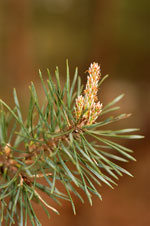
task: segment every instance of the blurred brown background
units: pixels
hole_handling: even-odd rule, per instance
[[[23,110],[27,109],[28,99],[28,86],[31,80],[34,81],[39,92],[41,87],[39,83],[38,70],[40,68],[46,77],[46,68],[49,68],[54,73],[55,65],[59,66],[63,81],[65,74],[65,59],[69,59],[71,75],[73,77],[75,66],[79,66],[79,73],[82,77],[84,83],[86,80],[85,71],[93,61],[100,62],[103,75],[110,74],[109,78],[102,87],[99,94],[101,101],[104,105],[114,97],[122,92],[126,94],[125,98],[121,103],[121,112],[132,112],[133,116],[118,126],[135,127],[141,128],[141,134],[145,135],[145,139],[138,141],[126,142],[125,144],[135,150],[134,155],[138,162],[123,165],[134,175],[134,179],[125,176],[120,180],[119,185],[115,190],[111,190],[104,186],[100,189],[104,199],[101,203],[95,196],[92,209],[86,200],[84,205],[80,204],[76,199],[77,212],[77,216],[73,216],[70,204],[64,202],[63,206],[60,210],[61,215],[57,216],[52,213],[52,217],[49,222],[44,214],[37,206],[36,208],[41,221],[44,226],[50,225],[57,226],[79,226],[83,225],[90,226],[150,226],[150,146],[149,137],[150,133],[149,129],[150,121],[149,115],[150,111],[149,101],[150,97],[150,89],[149,85],[150,79],[150,41],[150,0],[144,0],[140,1],[132,0],[61,0],[0,0],[0,97],[13,107],[12,89],[16,86]]]

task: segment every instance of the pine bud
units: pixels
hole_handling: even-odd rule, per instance
[[[95,102],[99,99],[97,97],[98,87],[98,83],[100,79],[101,75],[100,71],[100,67],[97,63],[93,62],[95,63],[91,64],[88,71],[89,75],[87,78],[87,83],[84,92],[84,96],[78,96],[76,100],[75,111],[75,116],[77,120],[78,120],[84,110],[87,110],[83,115],[82,117],[86,123],[88,125],[89,125],[95,122],[95,121],[101,112],[102,107],[102,103],[101,105],[99,100],[99,102]]]

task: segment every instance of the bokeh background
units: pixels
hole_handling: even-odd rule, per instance
[[[41,91],[41,86],[39,82],[38,69],[40,68],[46,79],[46,68],[49,68],[53,74],[56,65],[60,67],[62,85],[65,78],[65,62],[67,57],[69,59],[70,71],[72,77],[73,77],[75,66],[79,66],[79,72],[85,84],[86,79],[85,70],[87,70],[91,62],[95,61],[101,63],[102,75],[109,74],[109,78],[102,87],[99,93],[99,96],[104,105],[114,97],[122,93],[127,94],[121,104],[121,112],[132,112],[134,116],[117,126],[122,127],[137,127],[141,129],[140,134],[145,135],[145,139],[131,142],[127,141],[124,143],[135,150],[134,155],[138,162],[123,165],[134,175],[134,179],[125,176],[119,181],[119,186],[112,190],[104,186],[100,188],[103,196],[103,201],[101,202],[95,197],[91,208],[86,199],[84,206],[77,200],[75,200],[77,208],[77,216],[73,215],[70,204],[64,202],[62,208],[59,208],[61,215],[57,217],[53,212],[50,222],[38,206],[36,208],[39,218],[44,226],[50,225],[57,226],[79,226],[83,225],[92,226],[150,226],[150,143],[149,138],[150,132],[149,128],[150,124],[150,103],[149,105],[150,94],[150,0],[144,0],[141,1],[133,0],[44,0],[0,0],[0,96],[4,101],[13,106],[12,90],[16,87],[24,113],[27,108],[28,102],[28,87],[31,80],[34,82],[39,92]]]

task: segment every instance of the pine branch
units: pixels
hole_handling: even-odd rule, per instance
[[[46,84],[42,77],[42,73],[39,72],[46,100],[41,107],[35,87],[31,82],[30,91],[30,101],[26,120],[24,120],[22,114],[17,94],[15,88],[13,93],[15,105],[14,109],[12,109],[0,99],[1,106],[0,111],[0,220],[6,224],[12,225],[17,218],[20,225],[27,225],[27,215],[33,225],[41,225],[34,211],[31,201],[35,201],[42,206],[48,216],[47,208],[57,213],[59,212],[45,201],[37,190],[40,190],[45,193],[57,203],[60,204],[59,200],[63,199],[71,202],[74,214],[76,212],[74,202],[71,196],[73,192],[83,203],[83,199],[77,190],[77,187],[84,191],[91,205],[92,205],[92,195],[96,195],[99,199],[103,199],[96,184],[100,186],[102,182],[112,188],[123,173],[133,176],[128,171],[118,165],[116,161],[121,161],[125,162],[136,159],[131,155],[132,150],[113,141],[113,138],[138,139],[144,137],[139,135],[128,134],[136,131],[139,129],[129,129],[113,130],[101,129],[102,127],[130,116],[130,114],[123,114],[116,116],[110,116],[102,120],[100,115],[109,114],[119,109],[119,107],[114,106],[118,101],[122,99],[123,95],[120,95],[104,107],[98,100],[97,93],[100,86],[107,76],[107,75],[101,79],[100,66],[96,63],[92,63],[88,71],[88,78],[86,86],[82,93],[83,87],[76,68],[72,84],[70,82],[69,67],[67,62],[67,73],[65,85],[62,90],[58,67],[55,72],[56,80],[55,85],[48,69],[48,79]],[[65,194],[58,190],[57,185],[58,181],[62,183],[66,191]],[[41,177],[47,182],[47,186],[38,182]],[[77,92],[74,91],[77,85]],[[96,122],[98,117],[100,121]]]

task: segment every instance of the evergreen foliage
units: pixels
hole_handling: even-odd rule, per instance
[[[143,137],[139,135],[128,135],[128,133],[138,131],[138,129],[133,129],[107,130],[104,126],[126,118],[131,114],[123,114],[115,116],[106,116],[105,120],[101,120],[101,115],[110,114],[120,108],[114,106],[124,95],[120,95],[108,104],[103,106],[96,100],[97,90],[105,79],[107,75],[100,80],[96,85],[95,101],[94,105],[90,101],[90,105],[82,108],[78,114],[80,98],[84,103],[88,93],[84,90],[84,97],[81,98],[83,91],[83,85],[81,85],[81,79],[78,75],[78,69],[76,68],[72,84],[70,82],[69,67],[67,62],[66,84],[62,89],[57,67],[55,72],[56,80],[55,85],[48,69],[48,76],[47,85],[43,80],[41,72],[39,72],[45,95],[46,101],[40,105],[35,87],[32,82],[30,86],[30,101],[26,121],[23,118],[15,88],[13,93],[15,105],[13,110],[4,102],[0,99],[0,222],[10,226],[16,222],[21,226],[28,225],[28,220],[34,225],[41,225],[32,206],[32,201],[36,202],[41,205],[49,217],[47,207],[58,214],[57,210],[46,202],[42,197],[40,190],[45,193],[52,199],[59,204],[62,199],[69,201],[72,206],[74,214],[76,213],[74,202],[72,198],[73,193],[84,203],[83,199],[79,193],[79,188],[84,191],[91,205],[92,205],[92,195],[96,195],[101,200],[102,198],[97,185],[104,183],[113,188],[119,178],[124,173],[132,176],[129,172],[120,166],[117,162],[125,162],[136,159],[131,155],[132,150],[112,140],[112,138],[138,139]],[[62,184],[66,191],[63,193],[57,186],[58,182]],[[44,178],[47,185],[40,183],[40,178]],[[96,118],[100,115],[99,120],[95,122]],[[89,70],[88,74],[94,73]],[[92,101],[92,99],[87,100]]]

